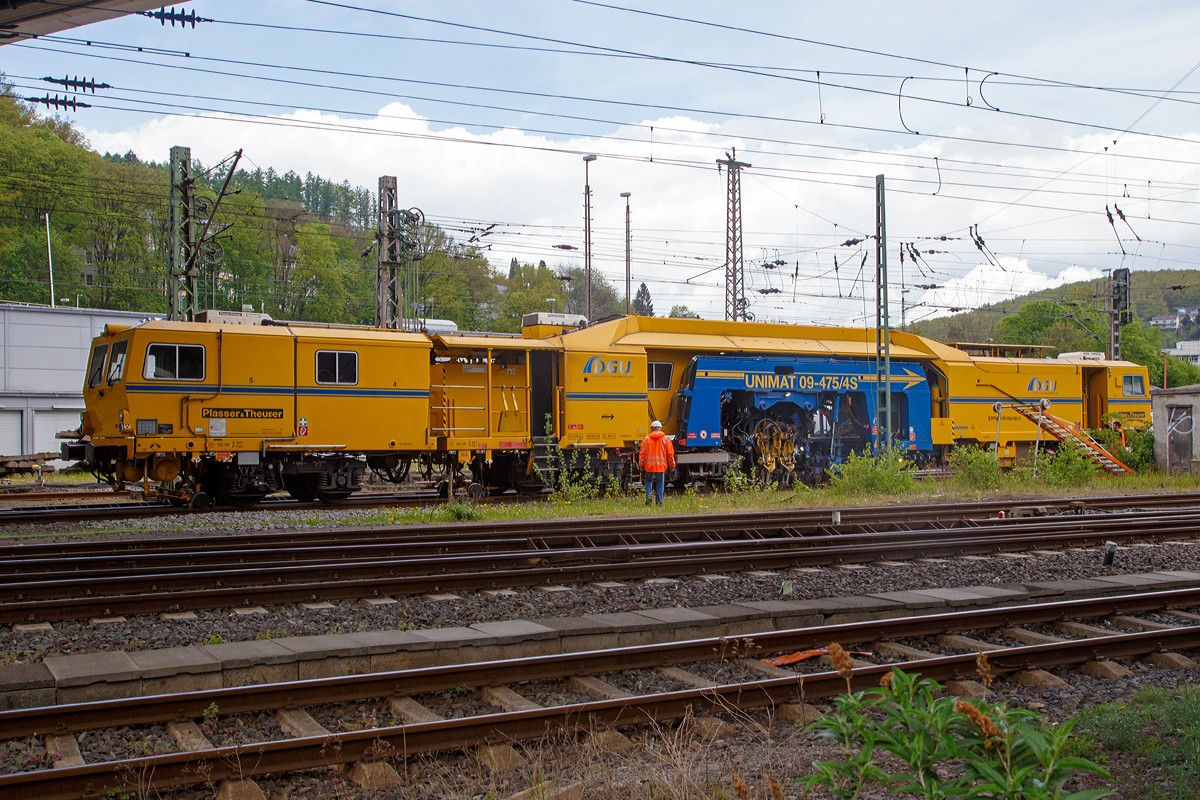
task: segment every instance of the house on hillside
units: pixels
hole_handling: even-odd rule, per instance
[[[1175,316],[1166,316],[1152,317],[1149,322],[1149,326],[1163,330],[1178,330],[1180,323],[1179,315]]]
[[[1196,364],[1200,364],[1200,340],[1179,341],[1174,348],[1164,348],[1163,352],[1168,355],[1189,363]]]

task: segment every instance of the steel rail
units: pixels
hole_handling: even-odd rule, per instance
[[[33,492],[0,492],[0,503],[7,503],[29,501],[64,500],[126,497],[131,493],[127,490],[122,491],[102,490],[85,490],[87,491]]]
[[[379,526],[207,535],[188,537],[84,540],[64,542],[42,542],[35,539],[22,539],[0,547],[0,560],[14,555],[50,557],[92,553],[108,557],[121,552],[200,550],[219,540],[223,548],[277,546],[334,538],[340,543],[370,539],[397,540],[418,537],[437,537],[445,539],[466,535],[473,538],[519,536],[536,541],[542,534],[552,535],[567,528],[580,538],[657,531],[666,535],[682,526],[695,528],[695,516],[634,517],[495,521],[414,526]],[[775,510],[703,515],[703,519],[717,523],[742,523],[750,527],[775,519],[781,524],[820,526],[831,531],[857,526],[933,524],[945,519],[955,523],[973,515],[997,516],[997,512],[1015,507],[1010,501],[987,501],[983,502],[813,509],[786,508]],[[1200,507],[1200,493],[1181,493],[1092,498],[1085,500],[1066,498],[1040,501],[1031,505],[1059,510],[1069,509],[1072,504],[1083,504],[1092,509],[1155,509]],[[842,517],[842,526],[831,525],[831,513],[836,511]]]
[[[770,679],[659,694],[352,732],[0,776],[0,796],[55,800],[91,796],[114,790],[159,789],[217,780],[240,780],[258,775],[436,751],[494,742],[529,740],[556,733],[573,733],[650,722],[663,722],[702,712],[756,709],[838,695],[848,686],[835,671],[811,675]],[[1119,658],[1200,646],[1200,625],[1179,628],[1005,649],[989,652],[989,665],[996,674],[1043,667],[1068,665],[1104,658]],[[905,670],[936,681],[977,675],[976,655],[964,654],[902,663]],[[888,664],[853,669],[849,686],[862,690],[878,685],[879,678],[898,664]]]
[[[144,501],[66,506],[60,505],[25,508],[0,508],[0,526],[16,524],[48,524],[66,522],[114,519],[135,519],[188,514],[219,513],[242,513],[256,511],[337,510],[382,507],[403,507],[441,504],[446,500],[435,490],[422,490],[414,492],[392,493],[377,493],[363,492],[338,503],[306,502],[280,498],[265,500],[253,506],[228,506],[198,510],[180,506]],[[536,500],[537,496],[520,496],[515,494],[476,499],[472,502],[512,502]]]
[[[1151,515],[1110,517],[1090,526],[1076,522],[1030,522],[996,530],[985,538],[973,527],[971,540],[963,541],[963,529],[940,528],[879,534],[811,535],[786,529],[764,533],[761,539],[721,538],[719,531],[702,531],[713,535],[689,540],[581,547],[568,536],[553,549],[531,551],[524,540],[509,550],[488,550],[488,542],[462,542],[465,547],[417,543],[406,549],[368,545],[355,548],[355,555],[329,560],[329,551],[346,554],[345,547],[315,548],[321,557],[308,558],[283,550],[265,551],[258,560],[242,556],[228,562],[155,566],[138,561],[104,569],[45,570],[13,569],[33,566],[22,562],[0,564],[0,576],[11,573],[9,580],[0,579],[0,602],[54,597],[74,587],[86,587],[89,597],[121,596],[166,582],[174,589],[201,588],[216,585],[258,586],[273,579],[277,583],[291,576],[332,575],[346,579],[384,574],[390,577],[471,572],[486,564],[489,570],[512,569],[543,564],[558,566],[634,562],[649,565],[662,558],[732,556],[751,561],[779,553],[820,552],[819,547],[860,547],[867,555],[902,547],[910,551],[913,544],[927,542],[931,546],[979,547],[986,544],[992,551],[1032,545],[1092,544],[1104,539],[1159,538],[1200,534],[1200,513],[1182,518]]]
[[[1133,513],[1086,517],[964,520],[957,526],[946,525],[924,529],[907,526],[887,531],[874,526],[846,525],[837,527],[770,524],[753,529],[754,537],[739,523],[732,527],[709,523],[706,517],[692,518],[690,528],[605,534],[582,537],[570,531],[541,535],[535,539],[524,536],[497,538],[458,536],[448,539],[409,534],[392,541],[318,543],[309,541],[296,545],[225,549],[217,539],[209,549],[160,553],[108,553],[71,558],[27,557],[18,549],[15,556],[0,559],[0,576],[15,575],[25,582],[52,580],[67,574],[74,582],[117,576],[127,587],[173,571],[194,573],[215,568],[246,572],[261,567],[275,569],[284,561],[289,569],[304,567],[332,572],[362,563],[379,564],[382,557],[404,561],[399,565],[408,575],[433,566],[442,570],[464,561],[463,554],[495,564],[537,561],[561,563],[628,559],[640,553],[653,554],[655,550],[697,552],[719,548],[759,549],[809,547],[832,541],[843,543],[887,543],[912,538],[931,540],[961,536],[963,528],[1039,531],[1067,527],[1075,541],[1097,525],[1116,536],[1128,536],[1118,529],[1124,520],[1141,528],[1153,524],[1159,529],[1135,531],[1139,538],[1191,534],[1187,527],[1200,519],[1200,512],[1186,516],[1173,511]],[[223,574],[206,572],[212,579],[222,579]],[[136,576],[127,575],[130,568],[138,571]]]
[[[777,631],[499,661],[439,666],[401,671],[199,691],[174,695],[140,697],[0,712],[0,739],[15,739],[41,732],[66,733],[108,727],[200,718],[214,702],[223,714],[249,713],[272,709],[443,691],[462,686],[498,685],[714,660],[714,654],[752,651],[761,654],[809,649],[835,642],[846,645],[875,641],[927,637],[950,632],[1048,623],[1071,619],[1154,612],[1200,606],[1200,587],[1186,589],[947,612],[906,618],[882,619]],[[1092,647],[1116,638],[1088,639]],[[1185,628],[1200,635],[1200,625]]]
[[[339,508],[374,507],[404,504],[384,499],[377,500],[364,493],[339,504],[301,503],[291,500],[272,500],[247,508],[232,507],[200,511],[165,505],[142,506],[144,511],[125,516],[132,519],[141,516],[158,516],[174,514],[276,510],[301,510],[320,509],[335,510]],[[97,517],[88,517],[89,509],[81,508],[68,511],[61,508],[33,509],[0,509],[0,525],[22,523],[46,523],[95,519],[120,519],[123,513],[115,506],[107,505],[96,510]],[[1170,504],[1181,505],[1185,504],[1196,505],[1200,500],[1196,492],[1183,494],[1148,494],[1144,495],[1088,498],[1087,502],[1095,507],[1111,508],[1138,502],[1156,502],[1160,507]],[[1071,498],[1061,499],[1035,499],[1023,502],[1001,501],[983,501],[970,504],[981,510],[1000,511],[1017,505],[1060,506],[1073,502]],[[481,499],[488,502],[514,502],[530,499],[519,495],[505,495]],[[830,509],[817,512],[827,515]],[[1154,498],[1179,498],[1158,500]],[[58,515],[51,519],[46,515]],[[426,502],[419,499],[416,504]],[[852,508],[842,512],[853,512]],[[432,498],[428,502],[438,502]]]
[[[1159,517],[1148,520],[1134,516],[1109,519],[1095,517],[1022,525],[1019,530],[980,536],[978,531],[916,531],[857,543],[853,536],[827,537],[808,545],[803,538],[764,543],[761,539],[649,546],[643,554],[633,547],[608,550],[611,562],[592,556],[587,564],[529,564],[529,552],[506,560],[489,553],[481,559],[502,567],[481,569],[480,556],[447,556],[416,563],[400,559],[375,559],[369,562],[332,562],[322,566],[280,564],[270,570],[252,567],[191,573],[163,573],[77,581],[40,579],[0,584],[0,622],[14,623],[33,619],[46,621],[179,610],[197,610],[230,605],[340,600],[391,594],[417,594],[533,585],[678,576],[731,570],[818,566],[854,561],[977,554],[1138,538],[1200,534],[1200,514],[1174,520]],[[1095,527],[1084,531],[1076,529],[1079,519],[1092,520]],[[73,588],[82,594],[72,597],[63,595]]]

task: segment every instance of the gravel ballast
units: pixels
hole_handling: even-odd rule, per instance
[[[942,559],[934,563],[911,561],[898,566],[872,566],[850,570],[832,568],[814,572],[780,572],[770,579],[731,573],[728,580],[708,581],[695,576],[666,584],[626,582],[619,588],[600,589],[577,585],[572,591],[546,593],[533,588],[519,588],[513,596],[491,596],[476,592],[463,593],[459,600],[428,600],[421,596],[399,597],[394,605],[372,606],[353,600],[333,601],[333,609],[309,610],[293,604],[266,607],[267,614],[233,615],[228,608],[196,612],[196,620],[162,620],[156,615],[133,616],[123,622],[93,625],[84,620],[55,622],[52,630],[18,634],[6,626],[0,633],[0,663],[26,663],[54,656],[118,650],[135,651],[201,644],[376,630],[440,628],[511,619],[533,619],[673,607],[690,608],[756,600],[797,600],[918,589],[1015,584],[1167,570],[1200,570],[1200,542],[1121,549],[1113,567],[1102,567],[1100,551],[1067,551],[1021,559],[995,557],[984,560]],[[1066,638],[1071,635],[1046,631]]]

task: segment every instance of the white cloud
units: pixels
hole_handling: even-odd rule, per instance
[[[755,318],[805,323],[863,325],[873,321],[874,175],[887,172],[893,318],[899,322],[901,297],[895,251],[906,240],[924,248],[930,274],[920,275],[909,264],[906,285],[936,284],[944,288],[907,294],[909,321],[977,306],[1069,282],[1100,277],[1118,244],[1102,214],[1036,208],[1101,209],[1119,188],[1092,177],[1081,183],[1044,177],[1077,166],[1080,153],[1006,152],[1003,169],[1017,176],[1008,181],[990,174],[1001,165],[974,160],[962,145],[918,140],[910,147],[858,154],[810,147],[817,140],[836,146],[850,143],[830,128],[798,134],[794,126],[733,118],[716,125],[677,115],[611,129],[598,136],[561,138],[510,127],[489,131],[431,124],[406,103],[387,104],[373,117],[355,118],[308,110],[250,120],[221,115],[169,116],[115,132],[85,131],[97,151],[134,152],[143,159],[164,160],[171,145],[189,145],[202,163],[213,164],[240,146],[251,165],[315,174],[373,188],[381,174],[398,176],[402,206],[417,206],[440,225],[472,220],[506,222],[485,239],[493,266],[506,270],[510,259],[578,264],[582,257],[583,153],[597,153],[600,159],[591,165],[594,264],[620,287],[624,279],[624,190],[631,193],[635,285],[646,280],[659,310],[683,303],[707,317],[722,317],[726,184],[714,161],[736,144],[739,157],[755,165],[742,176],[748,295]],[[1121,199],[1141,237],[1186,243],[1190,230],[1157,222],[1158,213],[1184,216],[1186,209],[1155,200],[1153,223],[1133,198]],[[981,231],[1003,268],[979,263],[966,228],[982,221]],[[866,238],[867,262],[859,269],[862,252],[836,247],[850,237]],[[806,143],[757,145],[742,133]],[[769,273],[757,265],[778,258],[787,266]],[[1103,157],[1078,170],[1103,175]],[[1055,192],[1025,196],[1025,189],[1043,184]],[[940,154],[940,168],[915,157]],[[1127,266],[1153,266],[1152,260],[1132,258]],[[839,256],[841,272],[831,275],[833,253]],[[767,286],[783,288],[780,293],[760,294]],[[579,250],[554,249],[554,244],[571,244]],[[1134,247],[1131,231],[1118,230]],[[1140,143],[1145,155],[1158,151]],[[1042,170],[1029,178],[1026,167]]]
[[[957,311],[995,303],[1021,295],[1052,288],[1075,282],[1103,278],[1105,274],[1101,270],[1073,265],[1064,269],[1055,277],[1033,270],[1026,259],[1001,257],[996,265],[987,263],[978,265],[961,277],[937,282],[938,288],[924,291],[909,308],[909,320],[925,319],[948,315]]]

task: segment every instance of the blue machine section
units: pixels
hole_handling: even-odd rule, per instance
[[[840,462],[845,454],[874,446],[876,412],[879,404],[875,363],[859,360],[789,356],[700,356],[690,364],[680,389],[677,443],[685,448],[721,448],[748,455],[761,448],[760,431],[765,420],[795,442],[797,470],[804,464],[812,472]],[[932,452],[929,385],[924,367],[917,362],[891,361],[894,442],[903,450]]]

